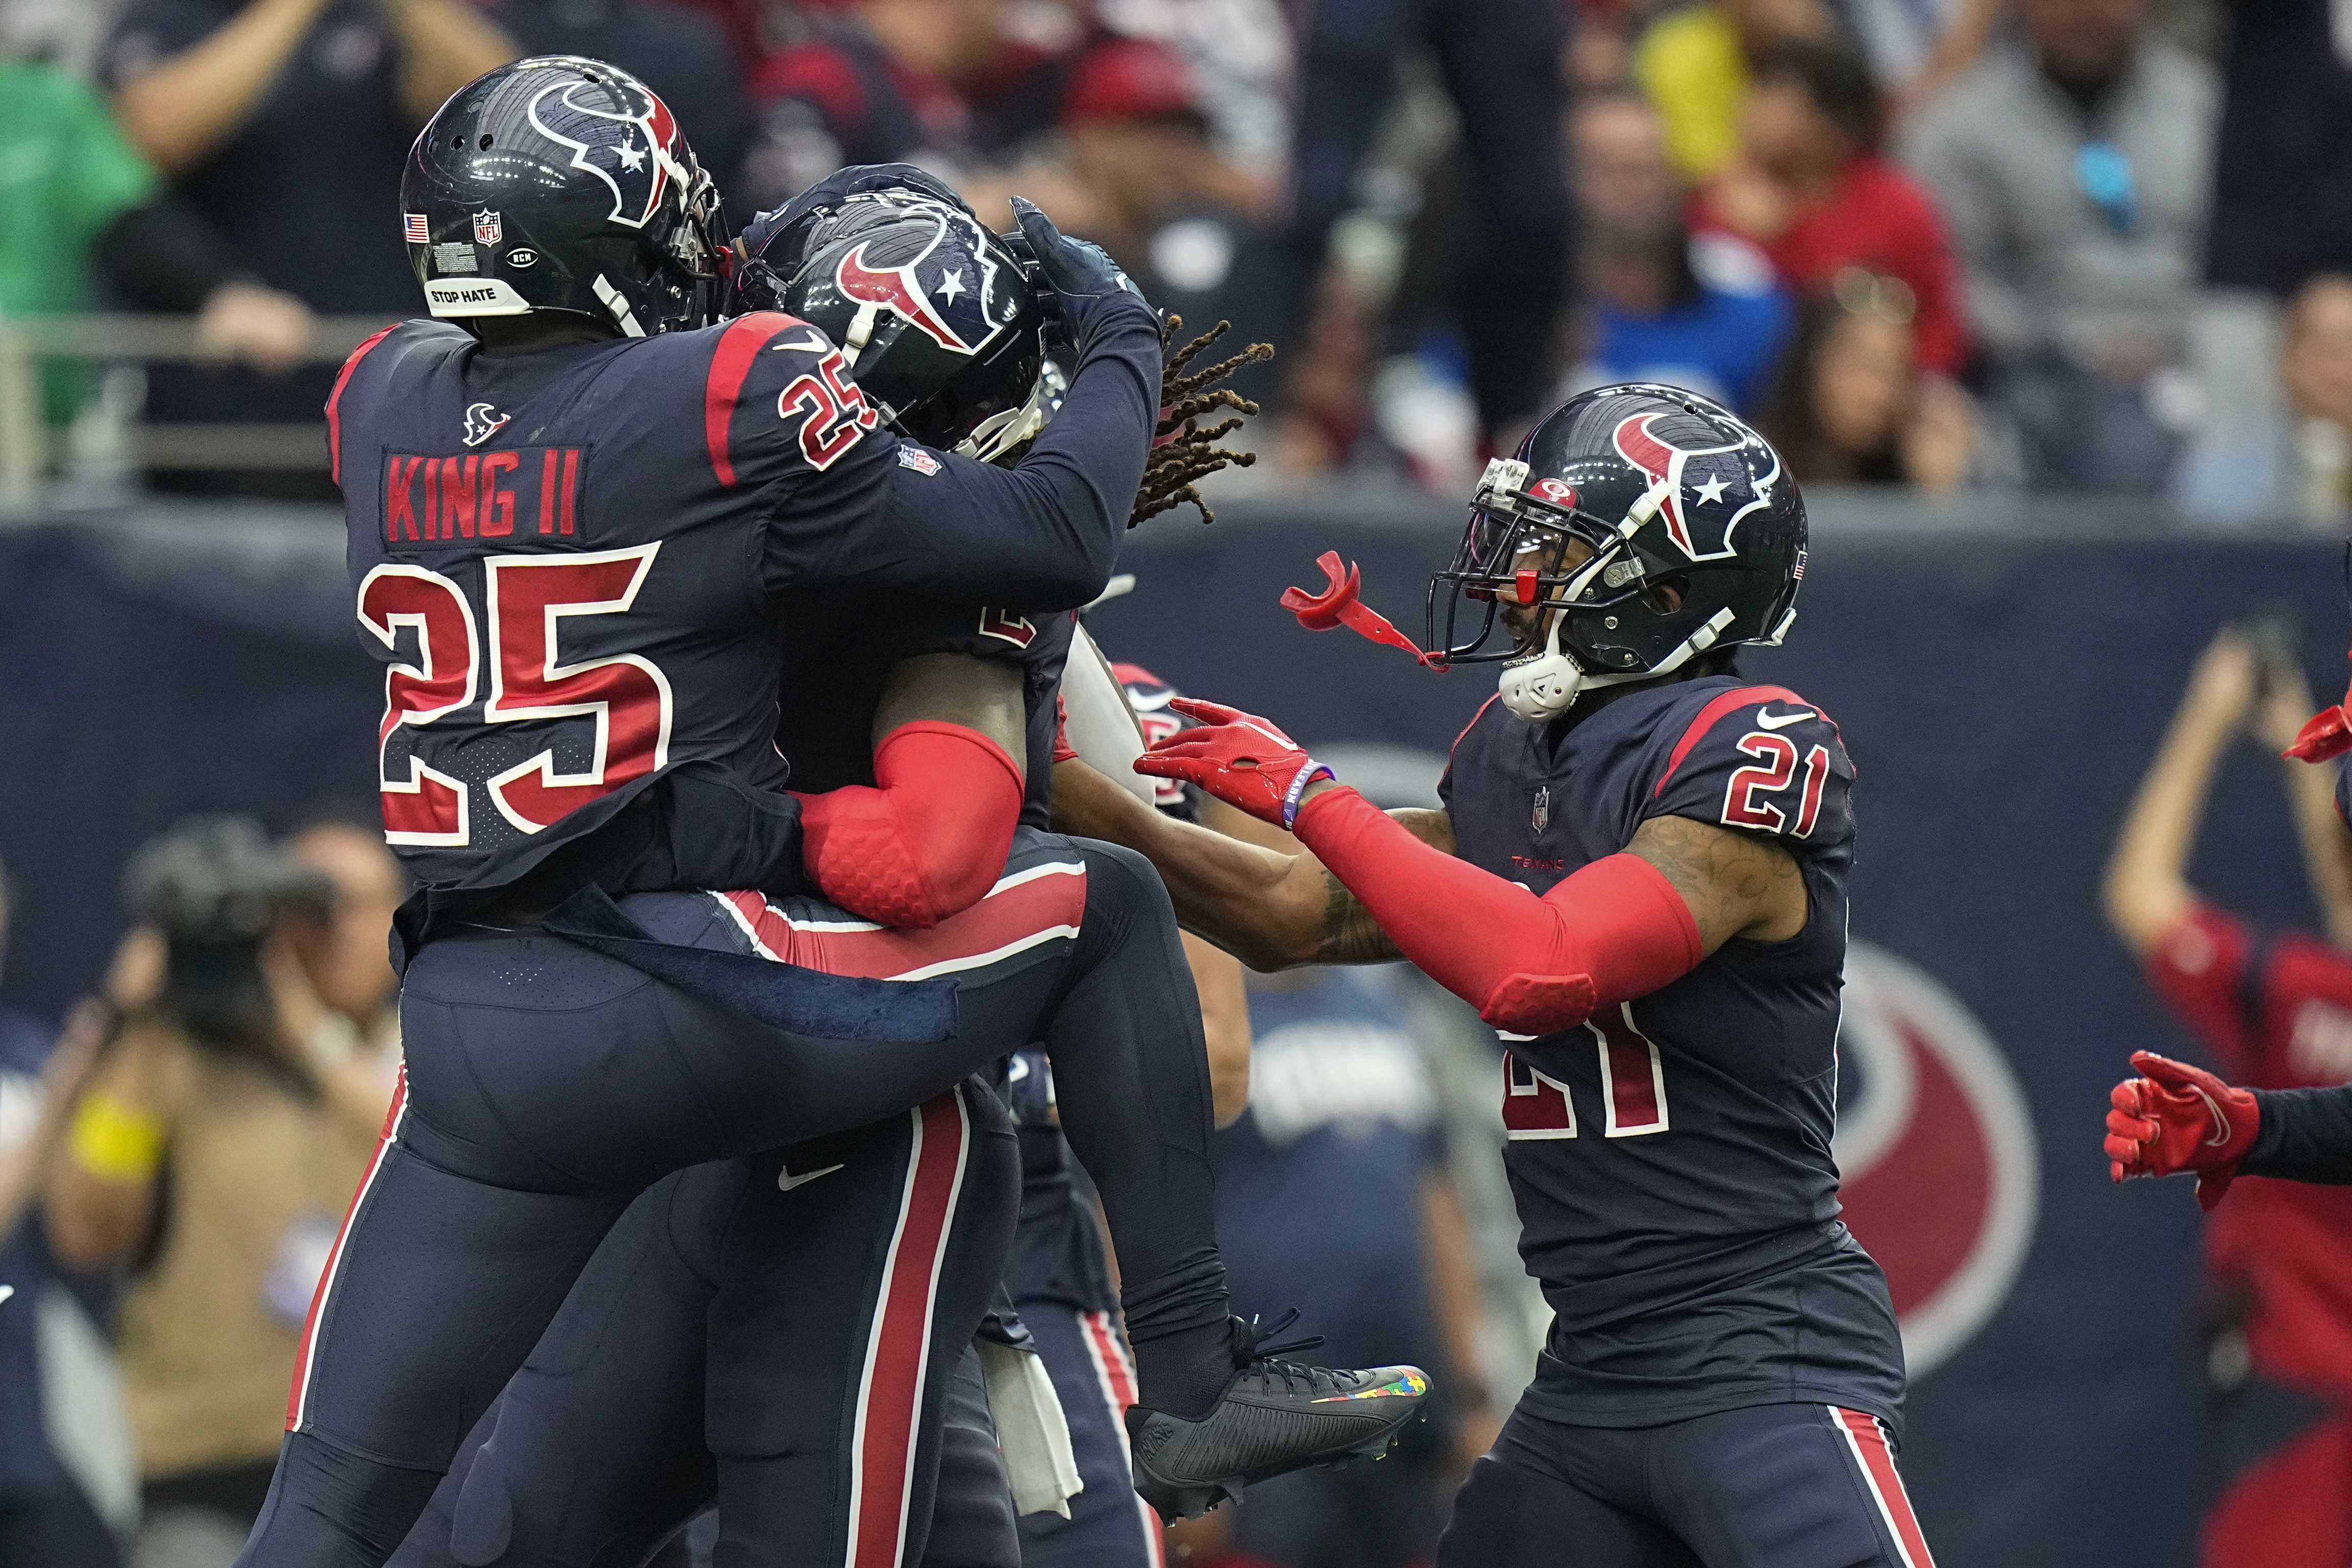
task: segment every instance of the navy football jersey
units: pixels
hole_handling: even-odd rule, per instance
[[[1125,528],[1108,498],[1139,472],[1149,428],[1147,344],[1087,361],[1068,410],[1015,471],[903,443],[885,430],[825,338],[791,316],[761,312],[706,329],[495,357],[457,326],[412,320],[365,344],[347,365],[327,410],[363,640],[387,670],[379,756],[387,839],[428,893],[501,887],[569,844],[593,843],[558,867],[564,883],[599,881],[614,892],[660,886],[751,886],[788,893],[802,885],[797,811],[776,745],[782,595],[820,588],[947,592],[1050,610],[1097,592]]]
[[[1797,859],[1809,897],[1805,928],[1783,943],[1734,939],[1671,985],[1540,1039],[1504,1035],[1505,1161],[1521,1221],[1521,1253],[1558,1316],[1532,1398],[1560,1418],[1597,1425],[1642,1424],[1777,1397],[1841,1401],[1895,1420],[1901,1394],[1901,1359],[1883,1279],[1840,1224],[1833,1138],[1853,773],[1835,724],[1796,694],[1722,675],[1631,692],[1567,727],[1526,724],[1491,700],[1457,742],[1442,788],[1462,858],[1541,894],[1582,866],[1623,850],[1644,821],[1667,814],[1771,836]]]

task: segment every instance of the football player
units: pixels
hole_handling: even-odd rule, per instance
[[[742,889],[753,906],[822,886],[848,906],[944,920],[995,886],[1003,854],[941,866],[907,830],[930,804],[1002,851],[1020,801],[1018,680],[919,661],[889,695],[874,787],[801,807],[773,743],[782,599],[823,587],[933,591],[1045,611],[1099,592],[1145,462],[1160,385],[1159,323],[1106,256],[1024,210],[1024,233],[1078,357],[1066,411],[1011,469],[873,433],[893,418],[852,381],[844,351],[804,322],[761,311],[719,327],[717,195],[657,97],[598,61],[543,57],[499,68],[455,95],[417,139],[404,180],[404,228],[435,319],[389,328],[352,354],[327,405],[361,622],[388,674],[380,747],[386,834],[422,888],[397,919],[407,1075],[312,1302],[276,1479],[241,1563],[379,1564],[403,1537],[474,1418],[508,1379],[629,1200],[670,1170],[869,1124],[932,1103],[1013,1044],[1089,947],[1108,962],[1120,928],[1153,928],[1159,891],[1136,863],[1086,851],[1085,913],[1110,939],[1069,938],[1075,876],[1025,909],[1011,940],[1045,944],[1064,960],[980,981],[851,978],[701,945],[690,889]],[[1121,1246],[1146,1399],[1189,1415],[1194,1443],[1223,1454],[1308,1412],[1232,1400],[1234,1351],[1199,1149],[1209,1114],[1197,1020],[1180,992],[1147,1019],[1098,986],[1101,1015],[1062,1075],[1067,1124],[1087,1135]],[[863,303],[864,350],[889,329],[979,347],[1034,306],[1024,278],[920,276],[923,251],[845,256],[838,282]]]
[[[2255,624],[2222,630],[2201,653],[2116,838],[2102,892],[2108,921],[2169,1010],[2207,1052],[2218,1076],[2147,1053],[2134,1061],[2135,1078],[2114,1089],[2106,1139],[2116,1178],[2193,1170],[2209,1210],[2240,1170],[2305,1176],[2323,1168],[2327,1101],[2352,1075],[2352,1062],[2330,1047],[2352,998],[2352,838],[2333,805],[2334,779],[2292,758],[2331,751],[2340,707],[2305,726],[2313,705],[2289,643]],[[2200,1568],[2340,1568],[2352,1559],[2352,1261],[2335,1242],[2352,1224],[2352,1194],[2270,1181],[2240,1192],[2202,1228],[2211,1312],[2201,1313],[2214,1446],[2232,1457],[2199,1529]],[[2323,932],[2260,929],[2194,885],[2189,869],[2213,780],[2240,736],[2288,756],[2282,765],[2309,886],[2325,918]]]
[[[1437,1559],[1446,1565],[1929,1564],[1895,1463],[1906,1379],[1897,1327],[1882,1272],[1841,1224],[1832,1143],[1853,774],[1837,727],[1814,702],[1736,673],[1737,646],[1777,643],[1791,623],[1806,540],[1803,503],[1773,448],[1722,407],[1675,387],[1622,384],[1584,393],[1551,413],[1481,480],[1457,556],[1433,581],[1430,663],[1502,659],[1500,688],[1455,742],[1437,810],[1381,814],[1265,720],[1206,703],[1183,705],[1205,727],[1158,743],[1138,769],[1186,780],[1298,836],[1313,854],[1289,857],[1171,823],[1075,762],[1056,768],[1057,817],[1068,830],[1132,844],[1160,866],[1183,921],[1258,967],[1409,958],[1468,1002],[1504,1035],[1505,1158],[1522,1223],[1521,1252],[1556,1313],[1533,1385],[1461,1490]],[[1355,579],[1328,556],[1329,591],[1285,597],[1308,626],[1345,624],[1412,646],[1355,599]],[[1465,607],[1482,618],[1460,641],[1453,628]],[[1138,1445],[1150,1441],[1157,1418],[1136,1413]],[[1509,646],[1486,651],[1498,622]]]
[[[2113,1180],[2194,1173],[2200,1207],[2211,1212],[2241,1174],[2327,1185],[2352,1184],[2352,1085],[2293,1088],[2240,1088],[2204,1070],[2143,1051],[2130,1059],[2138,1074],[2112,1090],[2105,1143]],[[2195,901],[2183,884],[2176,923],[2200,933],[2200,974],[2225,959],[2222,973],[2234,974],[2245,966],[2246,934]],[[2311,763],[2328,763],[2352,749],[2352,692],[2345,701],[2324,709],[2305,724],[2285,756]],[[2300,956],[2303,971],[2289,986],[2305,991],[2325,988],[2338,960],[2332,952],[2316,948]],[[2199,675],[2210,685],[2222,677],[2206,674],[2226,660],[2254,662],[2257,653],[2224,637],[2205,653]],[[2352,825],[2352,771],[2338,767],[2335,790],[2336,811],[2340,821]],[[2324,904],[2335,905],[2328,868],[2315,852],[2311,868]],[[2231,1022],[2229,1032],[2231,1044],[2243,1022]],[[2183,711],[2200,695],[2193,687]],[[2179,830],[2185,837],[2194,818]]]

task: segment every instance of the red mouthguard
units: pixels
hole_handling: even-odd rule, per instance
[[[1294,612],[1302,627],[1319,632],[1344,625],[1372,641],[1405,651],[1425,666],[1436,667],[1434,660],[1385,618],[1360,601],[1360,569],[1351,563],[1344,567],[1338,552],[1327,551],[1317,559],[1328,581],[1319,594],[1295,587],[1286,590],[1279,600],[1282,607]]]

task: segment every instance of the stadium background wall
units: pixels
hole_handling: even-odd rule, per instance
[[[1823,498],[1792,645],[1744,658],[1748,674],[1793,687],[1837,718],[1860,771],[1853,934],[1938,982],[1997,1048],[2028,1108],[2030,1200],[2020,1265],[1915,1390],[1904,1460],[1945,1568],[2186,1568],[2206,1487],[2195,1323],[2197,1213],[2181,1184],[2111,1188],[2096,1143],[2105,1092],[2133,1047],[2188,1051],[2099,921],[2095,886],[2112,831],[2199,648],[2224,619],[2281,610],[2298,618],[2315,690],[2338,690],[2347,626],[2340,545],[2281,531],[2194,537],[2095,519],[1886,522],[1867,504]],[[20,521],[0,531],[0,849],[17,893],[4,997],[51,1019],[97,979],[121,929],[121,870],[137,842],[193,811],[247,810],[282,829],[325,803],[368,803],[372,727],[383,697],[351,618],[339,531],[316,514],[196,509]],[[1386,497],[1341,497],[1318,508],[1231,502],[1211,529],[1161,519],[1135,535],[1122,566],[1140,585],[1095,613],[1099,641],[1192,692],[1269,713],[1311,744],[1381,743],[1440,752],[1493,686],[1476,668],[1437,677],[1347,633],[1306,633],[1274,603],[1286,583],[1318,581],[1315,554],[1337,547],[1362,560],[1367,600],[1416,632],[1426,574],[1451,552],[1459,514]],[[2248,745],[2224,772],[2194,870],[2212,896],[2264,922],[2310,924],[2284,802],[2271,764]],[[1955,1185],[1920,1148],[1900,1191],[1874,1190],[1865,1239],[1885,1249]]]

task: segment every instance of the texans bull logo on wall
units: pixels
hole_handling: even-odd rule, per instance
[[[1781,476],[1780,459],[1772,448],[1754,435],[1726,444],[1717,425],[1695,414],[1652,412],[1626,417],[1616,425],[1612,441],[1619,454],[1648,476],[1654,487],[1664,490],[1658,512],[1676,547],[1693,561],[1727,558],[1735,554],[1733,539],[1738,523],[1749,514],[1768,510]]]
[[[674,178],[689,186],[693,177],[677,153],[681,143],[675,118],[658,96],[627,80],[603,74],[593,80],[562,79],[540,90],[528,106],[530,124],[552,142],[570,150],[572,166],[595,175],[612,193],[611,223],[642,229],[657,209],[667,180]]]
[[[1958,1349],[1990,1317],[2013,1283],[2034,1227],[2038,1176],[2035,1139],[2021,1095],[1999,1051],[1962,1004],[1927,973],[1882,948],[1854,941],[1847,952],[1841,1038],[1841,1104],[1835,1146],[1846,1223],[1887,1275],[1912,1377],[1923,1375]]]

